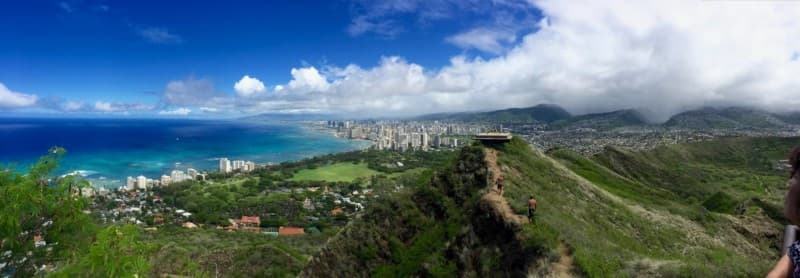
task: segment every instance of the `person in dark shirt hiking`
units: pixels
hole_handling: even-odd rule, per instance
[[[787,185],[787,192],[785,197],[784,210],[785,217],[791,224],[796,225],[800,224],[800,146],[796,146],[792,151],[788,162],[791,167],[791,171]],[[766,276],[770,278],[779,277],[793,277],[800,278],[800,243],[793,236],[789,239],[785,238],[784,241],[791,244],[784,247],[784,254],[770,273]],[[796,227],[787,227],[786,231],[795,231]]]
[[[537,202],[532,195],[529,197],[528,204],[528,215],[529,221],[532,223],[534,221],[535,211],[537,206]]]
[[[502,174],[500,175],[499,176],[497,182],[497,193],[502,196],[503,194],[503,188],[504,178]]]

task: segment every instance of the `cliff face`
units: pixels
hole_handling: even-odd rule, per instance
[[[328,243],[321,253],[313,258],[300,276],[307,277],[426,276],[437,275],[522,277],[528,273],[531,263],[544,254],[543,248],[525,243],[521,224],[528,221],[524,217],[514,214],[503,198],[493,190],[497,174],[489,164],[485,150],[479,147],[467,147],[462,150],[457,160],[449,167],[438,172],[423,175],[415,189],[384,200],[383,205],[374,207],[348,226]]]

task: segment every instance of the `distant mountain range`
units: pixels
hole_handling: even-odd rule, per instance
[[[551,104],[541,104],[536,106],[524,108],[512,108],[508,109],[484,112],[439,113],[420,116],[415,119],[422,120],[462,121],[475,122],[533,122],[550,123],[571,118],[571,114],[559,106]]]
[[[722,109],[710,108],[704,108],[696,110],[687,111],[676,115],[669,119],[664,125],[668,127],[674,127],[696,129],[725,128],[777,128],[788,125],[785,121],[781,120],[777,115],[767,112],[754,109],[738,107],[731,107]]]
[[[629,126],[644,126],[649,124],[638,110],[628,110],[621,110],[603,113],[587,114],[573,117],[555,122],[548,126],[551,129],[570,129],[583,128],[606,129],[610,129]]]
[[[484,112],[445,113],[424,115],[416,118],[422,120],[462,121],[475,122],[510,123],[538,123],[547,124],[549,129],[558,130],[584,128],[607,130],[624,127],[642,127],[646,126],[655,127],[695,129],[764,129],[785,127],[789,125],[800,125],[800,112],[788,113],[774,113],[752,108],[738,107],[716,108],[707,107],[683,112],[673,116],[667,121],[660,124],[652,123],[639,111],[630,109],[601,113],[578,115],[574,116],[559,106],[550,104],[544,104],[526,108],[516,108]]]

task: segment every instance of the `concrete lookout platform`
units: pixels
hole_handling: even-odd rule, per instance
[[[485,145],[498,144],[506,143],[511,141],[513,137],[510,133],[480,133],[475,136],[475,140],[479,141]]]

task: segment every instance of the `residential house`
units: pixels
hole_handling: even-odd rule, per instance
[[[304,235],[305,233],[304,228],[294,227],[285,227],[281,226],[280,228],[279,226],[278,232],[279,236],[285,236],[300,235]]]
[[[254,232],[260,232],[260,217],[258,216],[242,216],[242,217],[239,223],[241,229]]]

